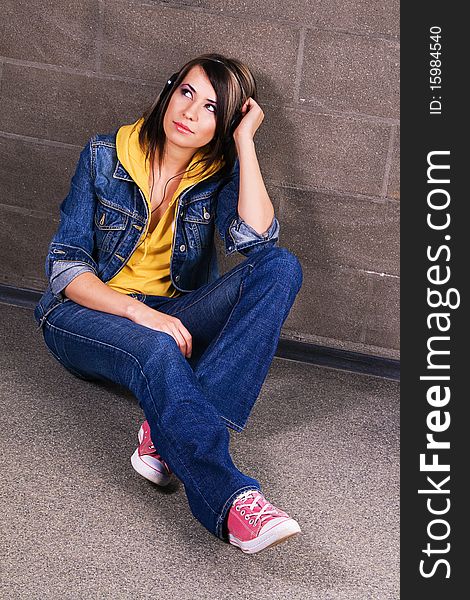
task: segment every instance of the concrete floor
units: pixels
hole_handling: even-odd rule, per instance
[[[268,498],[299,520],[303,534],[252,557],[210,535],[190,514],[182,484],[176,480],[163,490],[135,474],[130,463],[143,413],[131,393],[112,385],[85,382],[66,372],[48,353],[29,309],[0,305],[1,352],[0,356],[1,472],[0,599],[6,599],[201,599],[222,600],[229,599],[395,600],[399,598],[399,396],[398,383],[276,358],[244,433],[232,435],[232,454],[238,467],[259,479]]]

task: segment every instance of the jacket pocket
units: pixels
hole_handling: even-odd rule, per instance
[[[120,238],[122,233],[127,227],[129,217],[122,212],[106,205],[99,199],[96,208],[94,217],[95,229],[96,245],[99,250],[106,252],[112,252],[116,246]]]
[[[198,249],[207,248],[211,247],[213,243],[214,227],[214,213],[212,205],[208,199],[202,199],[191,203],[184,208],[182,219],[184,226],[190,245]]]

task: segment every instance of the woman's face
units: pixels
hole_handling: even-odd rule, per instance
[[[166,111],[163,122],[164,130],[168,141],[178,146],[188,148],[201,148],[210,142],[214,137],[216,126],[216,97],[215,92],[203,68],[197,65],[189,71],[179,86],[174,90]],[[180,127],[178,123],[188,128]]]

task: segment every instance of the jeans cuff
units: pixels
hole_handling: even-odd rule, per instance
[[[249,490],[255,490],[261,493],[260,487],[255,484],[251,484],[253,485],[244,486],[233,493],[226,501],[218,518],[216,528],[216,536],[224,541],[228,541],[228,536],[226,528],[226,518],[231,507],[236,497],[242,493]]]

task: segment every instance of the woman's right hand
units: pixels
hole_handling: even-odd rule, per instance
[[[136,323],[155,330],[165,332],[173,337],[182,353],[186,358],[190,358],[192,353],[192,335],[178,318],[156,310],[136,300],[137,304],[133,304],[129,312],[129,319]]]
[[[186,358],[190,358],[192,353],[192,336],[181,321],[177,318],[155,310],[127,294],[115,291],[97,277],[94,273],[84,272],[75,277],[64,289],[64,294],[69,298],[79,304],[88,308],[105,312],[116,315],[125,317],[136,323],[152,329],[164,332],[173,337],[182,353]]]

